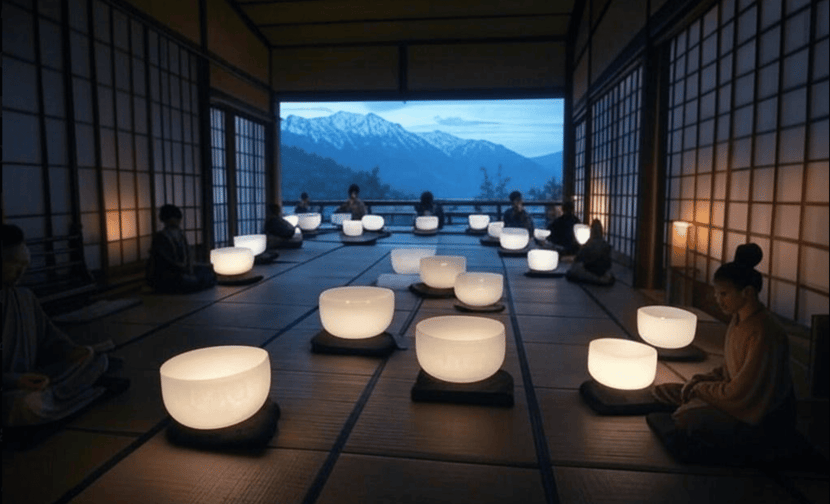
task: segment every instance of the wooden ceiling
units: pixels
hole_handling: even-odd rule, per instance
[[[285,48],[405,44],[526,40],[563,40],[567,37],[575,12],[579,12],[583,2],[575,0],[229,0],[273,48]]]

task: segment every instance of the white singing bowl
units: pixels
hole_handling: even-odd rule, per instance
[[[638,331],[643,340],[650,344],[660,348],[673,349],[686,347],[694,340],[697,322],[697,315],[689,311],[678,308],[667,306],[654,305],[639,308],[637,320],[638,324]]]
[[[415,227],[419,230],[426,231],[430,231],[438,229],[439,220],[437,216],[417,216],[415,222]]]
[[[245,247],[225,247],[211,250],[210,255],[210,261],[215,272],[220,275],[230,276],[244,274],[252,269],[254,262],[254,255],[252,249]]]
[[[284,217],[284,221],[285,220],[291,224],[292,226],[297,227],[299,223],[299,219],[298,215],[288,215]]]
[[[271,372],[269,354],[264,349],[248,346],[216,346],[189,351],[178,355],[164,362],[160,368],[162,398],[165,408],[174,419],[181,424],[196,429],[219,429],[240,423],[254,415],[267,400],[271,383]]]
[[[557,251],[549,250],[535,249],[529,251],[527,259],[529,268],[534,271],[552,271],[556,269],[558,265],[559,255]]]
[[[255,257],[256,256],[262,253],[266,250],[267,238],[265,234],[254,234],[250,235],[234,236],[234,247],[245,247],[251,249]]]
[[[503,275],[494,273],[478,272],[465,272],[457,275],[454,287],[454,292],[457,299],[466,304],[472,306],[486,306],[493,305],[501,299],[503,294]]]
[[[421,258],[419,272],[421,281],[430,287],[442,289],[449,289],[454,287],[457,275],[466,271],[466,257],[462,256],[434,256]]]
[[[384,332],[392,322],[395,304],[394,291],[387,288],[364,286],[349,286],[329,289],[322,292],[319,297],[319,312],[322,325],[326,331],[335,336],[346,339],[363,339],[376,336]]]
[[[427,257],[434,256],[436,252],[436,248],[404,248],[402,249],[393,249],[391,253],[391,261],[393,269],[397,274],[412,275],[420,273],[420,262],[423,257]]]
[[[499,238],[504,227],[504,223],[502,221],[493,222],[489,223],[487,229],[488,235],[494,238]]]
[[[645,388],[652,384],[656,376],[657,352],[655,348],[645,344],[629,340],[614,338],[599,338],[591,341],[589,345],[588,364],[588,370],[590,374],[597,382],[612,388],[622,390],[637,390]]]
[[[504,362],[506,347],[505,328],[501,322],[486,317],[458,316],[442,316],[423,320],[416,325],[416,355],[421,368],[431,376],[444,381],[458,383],[469,383],[484,380],[497,372]]]
[[[474,230],[482,230],[486,228],[490,222],[490,216],[481,214],[471,214],[468,218],[470,228]]]
[[[322,221],[322,217],[320,213],[303,213],[301,214],[297,214],[298,218],[298,225],[302,231],[312,231],[318,228]]]
[[[543,241],[547,239],[551,233],[551,231],[547,229],[535,229],[534,232],[534,238],[538,240]]]
[[[351,213],[333,213],[331,216],[331,223],[338,226],[342,225],[343,222],[351,219]]]
[[[590,227],[585,224],[574,224],[574,234],[577,241],[580,245],[584,245],[588,241],[590,237]]]
[[[378,215],[367,215],[361,218],[364,229],[370,231],[377,231],[383,228],[385,222],[383,217]]]
[[[506,227],[502,231],[499,238],[501,247],[510,250],[519,250],[523,249],[528,245],[529,239],[528,229],[522,228]]]
[[[350,236],[360,236],[363,232],[363,228],[362,221],[358,220],[345,220],[342,224],[342,230],[345,235]]]

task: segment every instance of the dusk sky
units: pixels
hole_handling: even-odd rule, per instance
[[[280,114],[282,118],[294,115],[306,118],[324,117],[340,111],[363,114],[374,113],[386,120],[399,124],[409,131],[418,133],[439,130],[465,139],[484,140],[499,144],[527,157],[537,157],[562,150],[564,113],[564,99],[529,99],[522,100],[436,101],[382,102],[330,102],[296,103],[284,102],[280,104]]]

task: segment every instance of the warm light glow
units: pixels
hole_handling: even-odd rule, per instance
[[[342,225],[343,222],[351,219],[351,213],[333,213],[331,216],[331,223],[338,226]]]
[[[592,340],[589,345],[588,370],[591,376],[598,382],[609,387],[621,390],[636,390],[645,388],[652,384],[656,375],[657,355],[656,349],[645,344],[629,340],[614,338],[603,338]]]
[[[692,223],[681,221],[674,221],[672,224],[672,247],[671,266],[686,266],[686,256],[689,240],[689,230],[692,226]]]
[[[589,239],[590,237],[590,227],[586,224],[574,224],[574,234],[578,243],[583,246]]]
[[[416,355],[421,368],[430,375],[444,381],[458,383],[470,383],[486,379],[496,373],[504,362],[506,346],[505,329],[501,322],[486,317],[456,316],[443,316],[423,320],[416,325]]]
[[[316,229],[320,226],[322,218],[321,213],[303,213],[298,215],[298,225],[302,231],[312,231]]]
[[[361,218],[364,229],[368,231],[377,231],[383,228],[385,222],[383,217],[378,215],[367,215]]]
[[[171,416],[181,424],[196,429],[216,429],[235,425],[249,418],[259,410],[267,399],[271,382],[271,370],[268,352],[260,348],[245,346],[217,346],[194,350],[176,356],[166,361],[160,368],[162,397],[164,405]]]
[[[284,217],[284,221],[285,220],[291,224],[292,226],[297,227],[299,223],[299,219],[298,215],[289,215]]]
[[[348,236],[360,236],[363,232],[363,226],[362,221],[358,220],[346,220],[342,222],[343,228],[343,233]]]
[[[220,275],[230,276],[244,274],[252,269],[254,262],[254,255],[252,249],[245,247],[226,247],[211,250],[210,255],[210,261],[213,266],[215,272]]]
[[[439,221],[437,216],[417,216],[415,223],[415,227],[419,230],[425,231],[429,231],[436,230],[438,227]]]
[[[375,336],[385,331],[391,323],[394,313],[395,303],[393,290],[386,288],[363,286],[349,286],[329,289],[322,292],[319,297],[319,311],[321,322],[325,330],[335,336],[347,339],[363,339]]]
[[[487,230],[489,236],[495,238],[499,238],[501,234],[505,224],[501,221],[497,222],[493,222],[489,223]]]
[[[433,256],[421,258],[419,271],[421,280],[427,285],[434,288],[446,289],[453,288],[457,275],[466,271],[466,257],[462,256]]]
[[[529,239],[529,234],[527,229],[521,228],[508,227],[503,229],[500,235],[500,244],[502,248],[510,250],[519,250],[523,249],[528,245]]]
[[[648,343],[660,348],[673,349],[682,348],[692,343],[695,335],[697,322],[697,315],[689,311],[674,307],[654,305],[639,308],[637,318],[639,335]]]
[[[254,234],[250,235],[234,236],[234,247],[243,247],[251,249],[255,257],[256,256],[262,253],[266,250],[267,238],[265,234]]]
[[[494,273],[476,272],[465,272],[457,275],[454,287],[455,296],[462,302],[471,306],[487,306],[495,304],[502,298],[503,290],[503,275]]]
[[[420,272],[420,260],[424,257],[434,256],[436,252],[436,248],[412,248],[408,249],[394,249],[391,253],[391,261],[394,273],[410,275],[417,274]]]
[[[469,215],[468,219],[470,228],[474,230],[482,230],[486,228],[490,222],[490,218],[489,215],[477,214],[472,214],[474,215]]]
[[[556,269],[558,265],[559,255],[557,251],[536,249],[528,251],[528,265],[531,270],[538,271],[552,271]]]
[[[534,229],[534,238],[538,240],[542,241],[547,239],[551,233],[551,231],[547,229]]]

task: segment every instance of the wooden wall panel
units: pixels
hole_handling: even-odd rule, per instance
[[[584,97],[588,87],[588,55],[587,54],[576,64],[573,76],[572,100],[575,105]]]
[[[225,0],[207,0],[208,34],[208,49],[233,65],[263,82],[268,82],[268,47],[254,34]]]
[[[647,3],[637,0],[616,0],[610,6],[607,12],[600,22],[591,42],[592,58],[591,78],[593,83],[613,61],[620,51],[626,47],[637,33],[645,26],[647,18]],[[595,5],[595,15],[597,6]]]
[[[337,91],[373,91],[398,89],[398,48],[393,46],[377,47],[314,48],[294,49],[276,49],[272,51],[273,62],[272,66],[274,90],[278,92]]]
[[[267,90],[263,89],[237,77],[231,73],[214,64],[211,64],[210,73],[210,81],[211,87],[217,89],[234,97],[266,113],[269,113],[270,94]]]
[[[172,30],[179,33],[196,44],[200,44],[199,13],[199,0],[124,0]]]

